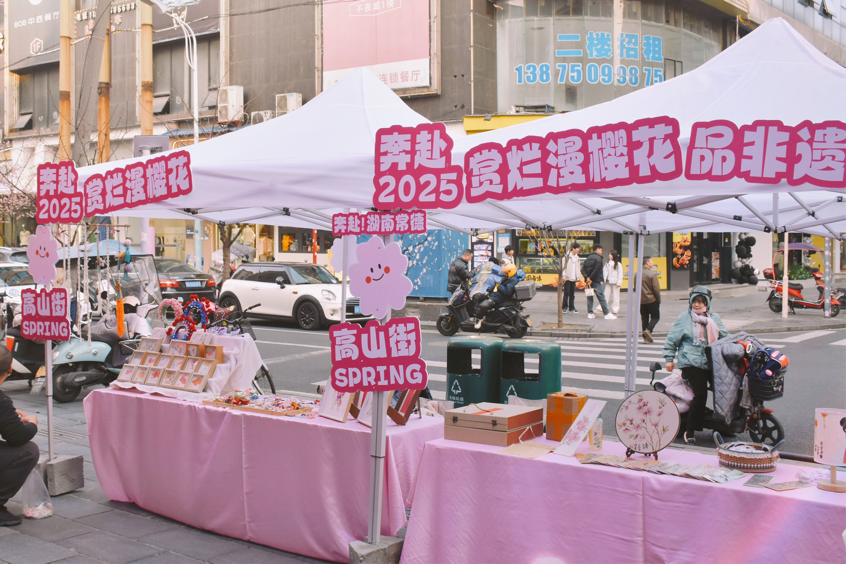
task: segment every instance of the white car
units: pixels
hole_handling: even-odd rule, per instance
[[[28,271],[28,264],[15,261],[0,262],[0,295],[4,302],[8,302],[16,305],[21,303],[21,290],[26,289],[35,289],[37,288],[32,277]]]
[[[304,263],[275,263],[242,263],[230,280],[225,281],[220,289],[219,305],[224,308],[233,306],[240,311],[259,305],[248,312],[249,317],[271,319],[282,318],[295,320],[302,329],[315,330],[333,322],[341,322],[341,282],[322,266]],[[351,322],[362,322],[373,318],[360,314],[359,299],[348,294],[346,319]]]

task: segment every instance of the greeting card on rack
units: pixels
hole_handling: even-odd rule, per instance
[[[582,441],[605,405],[605,401],[589,399],[568,431],[563,438],[560,444],[554,452],[557,454],[565,456],[573,456],[577,447]]]

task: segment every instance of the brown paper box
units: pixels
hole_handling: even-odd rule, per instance
[[[546,439],[560,442],[573,423],[588,399],[588,395],[582,395],[569,392],[557,392],[548,395],[547,404]]]
[[[516,443],[521,440],[526,441],[543,436],[543,426],[541,422],[530,425],[506,431],[498,431],[487,429],[480,429],[447,425],[444,427],[444,439],[506,447]]]

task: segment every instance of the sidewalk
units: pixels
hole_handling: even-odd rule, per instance
[[[732,332],[744,331],[753,334],[789,331],[810,331],[824,329],[846,329],[846,312],[832,319],[826,319],[821,310],[800,310],[784,319],[778,314],[771,312],[765,300],[769,293],[752,288],[733,285],[717,285],[710,288],[715,295],[711,306],[721,317],[728,330]],[[616,320],[605,320],[603,314],[597,314],[596,319],[587,319],[587,299],[582,291],[576,293],[576,304],[577,314],[568,313],[563,316],[564,328],[557,328],[557,292],[542,290],[530,301],[524,303],[525,310],[531,316],[532,326],[528,334],[534,336],[548,336],[566,338],[587,338],[625,337],[626,332],[628,291],[621,291],[620,308]],[[688,291],[662,291],[661,319],[653,333],[657,338],[665,336],[680,313],[688,308]],[[745,295],[726,297],[718,296],[742,293],[741,289],[746,291]],[[640,320],[637,314],[637,333],[641,332]],[[594,306],[598,305],[594,299]]]
[[[41,520],[24,519],[21,525],[0,529],[0,562],[11,564],[46,564],[56,562],[64,564],[127,564],[194,564],[202,562],[216,564],[287,564],[320,563],[324,561],[301,556],[195,529],[145,510],[133,504],[110,501],[97,481],[88,441],[88,431],[82,404],[83,390],[80,399],[69,404],[54,404],[54,454],[82,455],[84,459],[85,488],[53,498],[54,516]],[[46,398],[43,393],[31,397],[26,382],[5,382],[2,388],[12,399],[17,409],[39,417],[39,431],[34,440],[45,455],[47,449]],[[20,504],[11,501],[6,507],[14,514],[22,514]]]

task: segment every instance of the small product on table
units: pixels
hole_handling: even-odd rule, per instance
[[[543,408],[537,408],[491,403],[476,403],[446,411],[445,418],[444,439],[507,447],[521,441],[526,441],[543,436]]]
[[[285,398],[272,395],[261,395],[248,390],[238,390],[225,394],[217,395],[213,400],[204,402],[205,404],[220,407],[225,407],[268,414],[285,416],[304,415],[312,417],[311,411],[320,405],[318,401],[301,400],[295,397]]]
[[[721,444],[718,450],[719,461],[722,467],[733,469],[748,473],[765,473],[774,471],[779,457],[778,452],[773,450],[770,446],[756,443],[734,442]]]

